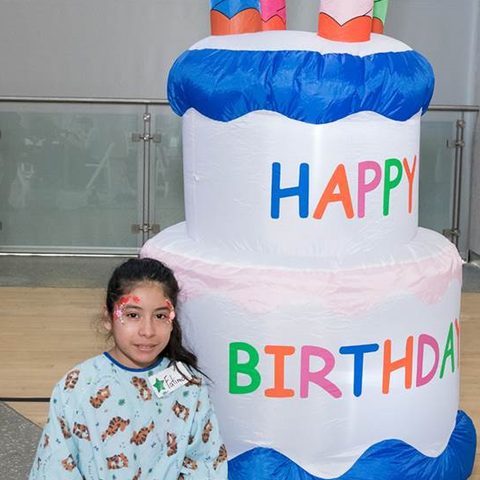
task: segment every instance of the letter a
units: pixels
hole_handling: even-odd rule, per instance
[[[318,203],[313,216],[316,219],[321,219],[329,203],[337,202],[341,202],[344,208],[346,216],[349,219],[353,218],[354,214],[352,200],[345,167],[342,163],[336,169],[325,189]],[[335,191],[338,187],[338,191],[336,194]]]

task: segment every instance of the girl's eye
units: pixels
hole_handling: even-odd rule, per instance
[[[167,318],[168,317],[164,314],[162,313],[160,313],[156,315],[156,318],[159,320],[166,320]]]
[[[138,319],[139,317],[139,315],[138,314],[134,312],[129,312],[131,313],[127,313],[126,316],[130,319]]]

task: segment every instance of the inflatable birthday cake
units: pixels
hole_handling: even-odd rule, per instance
[[[418,195],[420,120],[433,95],[434,75],[428,60],[401,42],[381,34],[388,2],[365,0],[321,0],[317,33],[285,30],[285,2],[256,0],[212,2],[212,35],[194,45],[177,59],[169,75],[168,94],[172,109],[183,118],[183,144],[186,221],[163,231],[144,245],[141,255],[160,259],[173,269],[183,289],[180,317],[188,339],[213,382],[212,393],[229,454],[229,480],[466,480],[472,472],[476,446],[475,428],[467,415],[459,410],[459,373],[461,260],[454,246],[440,234],[418,227]]]

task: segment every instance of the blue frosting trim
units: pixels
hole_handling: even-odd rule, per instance
[[[289,118],[312,124],[325,124],[362,111],[372,111],[394,120],[405,121],[421,110],[425,112],[433,95],[434,77],[432,67],[422,55],[414,51],[379,53],[363,57],[337,53],[323,54],[311,51],[244,51],[204,49],[187,51],[179,57],[171,69],[168,82],[168,97],[174,112],[181,116],[191,107],[211,119],[227,122],[254,111],[263,110],[277,112]]]
[[[251,8],[258,10],[260,10],[260,0],[210,0],[211,10],[216,10],[223,14],[229,18],[233,17],[237,14],[244,10]]]
[[[476,432],[472,421],[463,411],[457,413],[456,425],[446,448],[440,456],[433,458],[424,455],[410,445],[398,440],[391,440],[383,441],[369,448],[345,474],[332,480],[465,480],[469,478],[472,472],[475,458],[476,444]],[[262,448],[255,448],[229,461],[229,480],[324,480],[310,474],[286,457],[272,449]]]

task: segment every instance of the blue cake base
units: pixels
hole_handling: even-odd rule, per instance
[[[437,457],[432,458],[424,455],[414,448],[406,443],[398,440],[386,440],[372,446],[367,450],[345,474],[330,480],[465,480],[469,478],[474,466],[476,447],[476,432],[473,422],[462,410],[457,413],[456,425],[445,450]],[[312,475],[282,454],[272,449],[264,448],[255,448],[240,455],[229,461],[229,480],[326,480]]]

